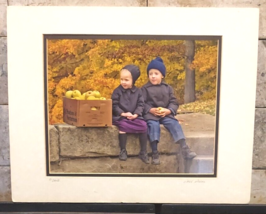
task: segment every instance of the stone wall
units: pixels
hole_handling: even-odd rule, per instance
[[[190,148],[198,154],[193,160],[183,160],[180,150],[179,145],[175,144],[169,132],[161,125],[161,139],[158,145],[158,150],[160,154],[160,160],[161,164],[158,166],[143,163],[138,157],[140,150],[139,137],[135,134],[127,134],[127,152],[129,157],[126,162],[118,160],[119,148],[118,135],[119,133],[117,127],[114,126],[106,128],[96,128],[84,127],[80,128],[65,124],[58,124],[53,126],[49,126],[49,134],[50,160],[51,164],[50,171],[52,173],[195,173],[199,174],[206,173],[214,174],[214,153],[215,135],[214,131],[215,123],[215,118],[214,116],[197,113],[191,113],[189,114],[179,114],[175,117],[180,121],[184,121],[181,124],[186,137],[186,141]],[[147,151],[150,158],[152,152],[150,146],[147,144]]]
[[[253,171],[252,182],[251,204],[266,204],[266,163],[265,158],[266,132],[265,128],[266,116],[266,62],[265,58],[266,54],[265,42],[266,36],[266,2],[262,0],[226,0],[222,1],[206,0],[202,0],[198,1],[194,0],[116,0],[112,1],[108,0],[93,0],[89,1],[85,0],[6,0],[0,0],[0,201],[11,201],[10,176],[9,146],[8,125],[8,101],[7,80],[8,76],[7,65],[7,34],[6,17],[7,5],[40,6],[51,6],[49,5],[64,6],[138,6],[140,7],[145,6],[154,7],[158,6],[175,7],[255,7],[260,9],[260,26],[258,42],[259,48],[257,89],[256,106],[255,130],[254,145]]]

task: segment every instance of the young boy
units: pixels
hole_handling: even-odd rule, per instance
[[[182,154],[185,159],[193,159],[196,155],[196,153],[191,151],[186,143],[185,137],[182,128],[179,123],[175,117],[179,105],[173,91],[172,87],[164,82],[163,79],[166,74],[166,69],[162,59],[159,56],[149,63],[147,68],[147,72],[149,80],[142,88],[142,93],[144,100],[144,118],[147,122],[148,128],[148,136],[151,144],[152,152],[152,164],[156,165],[160,164],[159,155],[157,148],[160,138],[160,124],[163,124],[166,129],[170,132],[173,138],[175,143],[180,144]],[[157,109],[161,106],[161,110]]]

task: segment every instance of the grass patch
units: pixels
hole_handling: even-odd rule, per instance
[[[215,116],[216,106],[216,100],[206,100],[202,101],[196,101],[191,103],[180,105],[178,111],[179,114],[191,112],[207,114],[214,116]]]

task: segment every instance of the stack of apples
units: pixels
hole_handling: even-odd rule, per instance
[[[70,90],[66,92],[65,95],[67,98],[79,100],[106,100],[106,98],[101,96],[100,92],[98,91],[88,91],[82,94],[81,93],[79,90]]]

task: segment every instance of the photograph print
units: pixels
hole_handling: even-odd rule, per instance
[[[48,176],[72,175],[89,176],[155,176],[198,177],[215,177],[217,170],[218,130],[221,38],[217,36],[153,36],[89,35],[44,35],[44,73],[46,121],[46,164]]]

